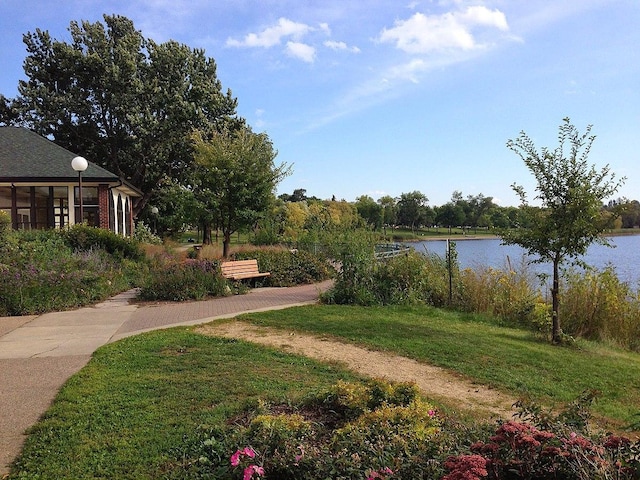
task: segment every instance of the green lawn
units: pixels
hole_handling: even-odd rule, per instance
[[[197,435],[202,428],[220,431],[261,400],[287,404],[334,384],[338,379],[356,380],[355,376],[337,367],[243,342],[194,334],[191,328],[176,328],[132,337],[100,348],[86,367],[68,381],[45,416],[31,430],[23,452],[9,478],[72,479],[114,478],[123,479],[151,479],[216,478],[201,475],[193,465],[193,453],[206,446]],[[632,421],[640,406],[640,355],[582,342],[573,347],[555,347],[540,341],[527,332],[503,328],[468,315],[425,307],[369,308],[333,306],[314,306],[245,315],[242,319],[261,325],[286,328],[332,336],[371,348],[389,351],[456,370],[471,378],[493,385],[517,396],[526,394],[549,405],[573,401],[584,389],[597,389],[602,393],[594,411],[618,427]]]
[[[201,425],[223,425],[249,404],[255,404],[261,399],[280,401],[286,398],[295,400],[315,389],[327,388],[339,379],[354,379],[351,375],[332,366],[245,343],[193,334],[186,329],[173,329],[136,336],[101,348],[87,366],[68,381],[47,413],[31,431],[20,459],[10,478],[73,479],[117,478],[124,479],[186,478],[180,466],[181,449],[188,449]]]
[[[582,340],[572,347],[557,347],[535,337],[531,332],[499,326],[472,315],[426,307],[385,307],[313,306],[248,315],[243,317],[258,325],[287,328],[333,336],[371,348],[393,352],[422,361],[454,370],[468,377],[501,389],[517,397],[528,397],[550,406],[558,406],[574,400],[585,390],[598,390],[599,397],[593,409],[594,414],[604,417],[617,427],[629,424],[640,411],[640,354],[606,347]]]

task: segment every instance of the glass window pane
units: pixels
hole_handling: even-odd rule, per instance
[[[99,202],[98,201],[98,187],[88,187],[82,186],[83,202],[83,206],[87,205],[90,206],[98,206]],[[79,205],[79,187],[74,187],[74,195],[75,203]]]
[[[5,209],[10,209],[11,207],[11,187],[0,187],[0,208]]]
[[[31,203],[31,187],[16,187],[16,191],[17,205],[19,207],[30,207]]]

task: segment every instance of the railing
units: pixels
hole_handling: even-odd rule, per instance
[[[407,253],[411,250],[411,247],[402,244],[396,243],[387,243],[385,244],[379,244],[375,245],[375,258],[379,260],[391,258]]]

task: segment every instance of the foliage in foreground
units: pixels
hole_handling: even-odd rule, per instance
[[[11,472],[10,479],[32,478],[207,479],[388,479],[483,479],[556,478],[568,480],[591,478],[638,479],[639,444],[619,436],[600,435],[589,428],[590,395],[582,397],[557,416],[530,403],[520,403],[520,419],[495,425],[466,425],[446,416],[419,396],[414,384],[359,380],[342,370],[301,357],[239,341],[198,335],[183,328],[135,336],[101,348],[86,368],[67,383],[47,414],[33,427],[22,454]]]
[[[64,231],[4,231],[0,248],[0,315],[22,315],[74,308],[105,299],[136,284],[145,268],[139,257],[139,247],[133,242],[105,230],[79,225]]]
[[[537,479],[541,480],[572,479],[605,479],[632,480],[640,478],[640,441],[633,442],[629,438],[613,434],[598,434],[590,431],[590,404],[595,399],[593,392],[586,392],[559,414],[545,411],[535,404],[528,402],[518,402],[520,420],[501,423],[492,436],[472,444],[467,452],[448,458],[444,465],[449,472],[442,480],[496,480]]]
[[[175,301],[200,300],[210,297],[218,297],[227,295],[232,293],[231,287],[221,275],[219,262],[211,260],[188,259],[183,262],[169,256],[158,255],[154,257],[151,263],[150,274],[140,290],[137,298],[144,300],[156,300]]]
[[[413,384],[391,384],[380,380],[366,383],[339,382],[327,390],[317,393],[298,404],[268,404],[261,402],[226,429],[205,432],[195,444],[195,451],[183,452],[194,460],[184,472],[177,471],[174,478],[183,478],[196,471],[194,478],[276,478],[282,480],[292,479],[428,478],[442,470],[434,460],[441,449],[440,423],[435,408],[420,398]]]
[[[259,248],[261,249],[246,250],[233,254],[230,260],[257,259],[260,271],[270,272],[270,276],[263,279],[261,283],[265,286],[285,287],[319,282],[330,278],[332,271],[327,261],[321,256],[302,250],[292,250],[276,248]]]

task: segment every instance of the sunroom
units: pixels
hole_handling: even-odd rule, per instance
[[[89,225],[104,228],[123,235],[130,235],[133,230],[133,205],[142,193],[117,176],[93,163],[87,162],[76,154],[25,128],[19,127],[0,127],[0,209],[10,215],[13,229],[33,229],[60,228],[84,222]],[[74,170],[86,166],[85,171]]]

